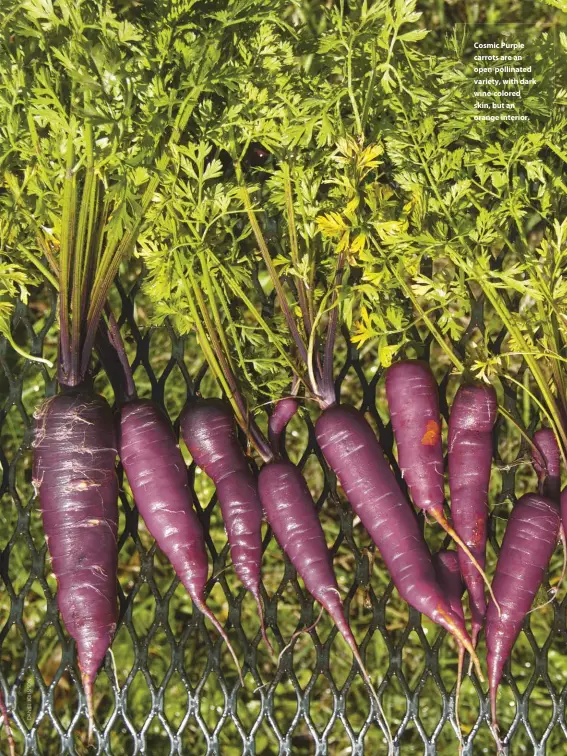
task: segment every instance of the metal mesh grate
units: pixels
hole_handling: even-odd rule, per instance
[[[210,481],[189,467],[197,509],[205,529],[215,577],[209,584],[209,604],[224,622],[242,662],[246,686],[241,687],[225,647],[197,613],[139,519],[121,472],[120,579],[121,620],[116,639],[96,683],[97,724],[93,748],[100,753],[262,754],[381,754],[386,749],[369,697],[345,644],[326,617],[289,643],[295,631],[312,625],[320,612],[299,585],[294,571],[266,530],[264,570],[267,626],[278,650],[285,649],[278,662],[270,658],[260,638],[253,600],[242,591],[231,569],[223,530]],[[87,753],[85,706],[72,644],[60,623],[38,507],[31,485],[31,412],[43,396],[56,392],[53,371],[17,358],[6,344],[0,341],[1,562],[0,641],[2,645],[1,683],[12,718],[18,753]],[[346,503],[316,446],[308,410],[291,424],[286,441],[290,457],[299,463],[316,498],[352,626],[392,727],[398,753],[457,753],[454,709],[456,650],[452,640],[400,600],[371,544]],[[567,694],[565,603],[553,602],[528,618],[499,697],[499,717],[508,753],[557,753],[566,748],[565,698]],[[186,396],[203,382],[203,394],[209,388],[194,341],[180,341],[170,329],[141,329],[140,279],[117,298],[120,323],[142,394],[152,395],[176,420]],[[498,423],[488,563],[491,570],[513,496],[534,483],[527,465],[515,464],[526,453],[508,425]],[[336,388],[372,416],[388,456],[395,463],[379,373],[347,345]],[[460,711],[467,754],[496,751],[487,725],[489,710],[484,688],[473,675],[463,683]],[[14,332],[33,354],[55,354],[55,298],[50,292],[37,310],[18,305],[13,321]],[[427,347],[441,381],[442,411],[447,415],[447,396],[456,386],[435,347]],[[483,327],[482,302],[476,302],[465,340]],[[425,525],[429,544],[438,549],[443,542],[435,527]],[[512,392],[507,398],[509,409],[530,420]],[[100,374],[98,388],[112,396]],[[4,753],[7,739],[2,727],[0,741]]]

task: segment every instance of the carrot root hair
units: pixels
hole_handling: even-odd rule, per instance
[[[462,646],[459,647],[456,687],[455,696],[455,718],[457,729],[457,733],[459,741],[459,756],[462,756],[463,748],[464,747],[463,738],[459,714],[459,706],[460,694],[462,683],[464,659],[464,650]]]
[[[230,641],[226,632],[211,610],[206,605],[203,600],[196,597],[192,597],[193,602],[197,608],[213,625],[225,643],[235,663],[242,687],[244,687],[244,682],[240,665],[238,658]]]
[[[391,731],[377,693],[364,664],[355,639],[342,611],[328,611],[334,607],[325,607],[350,648],[357,663],[361,671],[362,676],[369,689],[378,711],[386,738],[388,746],[388,756],[393,756],[394,750],[394,745]]]
[[[261,631],[262,637],[270,652],[272,656],[275,656],[275,651],[267,635],[266,627],[265,622],[264,607],[258,589],[252,593],[256,602],[260,621]]]
[[[445,628],[448,629],[458,642],[469,654],[473,663],[480,682],[484,682],[484,678],[478,657],[470,639],[468,635],[456,624],[452,618],[445,614],[444,617],[446,623]]]
[[[83,688],[85,693],[88,719],[88,727],[87,744],[89,748],[93,742],[94,718],[93,682],[89,674],[82,673],[82,680]]]
[[[501,615],[501,609],[496,599],[490,582],[486,574],[466,544],[462,540],[447,519],[441,508],[433,507],[428,510],[437,522],[451,537],[455,542],[465,553],[480,574],[487,587],[489,594],[497,609],[499,617]]]
[[[394,748],[393,740],[390,728],[376,690],[367,671],[359,652],[353,637],[353,643],[348,642],[356,661],[360,668],[363,678],[370,690],[373,698],[376,704],[379,715],[382,721],[386,737],[388,748],[388,756],[393,756]]]
[[[16,756],[16,750],[15,743],[10,723],[8,710],[6,705],[4,696],[1,687],[0,689],[0,708],[8,744],[10,756]]]
[[[496,714],[496,702],[498,685],[491,686],[490,693],[491,717],[491,722],[490,727],[492,734],[495,739],[498,754],[503,753],[503,746],[500,737]]]
[[[278,667],[280,666],[283,656],[292,645],[299,636],[304,633],[308,633],[315,628],[321,619],[322,615],[323,615],[324,607],[322,607],[317,618],[310,626],[295,631],[292,635],[289,642],[283,648],[278,657],[277,663]]]

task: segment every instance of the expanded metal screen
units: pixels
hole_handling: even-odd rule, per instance
[[[212,484],[190,464],[189,470],[196,506],[207,536],[213,574],[207,601],[224,624],[240,658],[246,685],[242,688],[229,654],[213,629],[197,612],[139,518],[120,469],[120,625],[95,687],[96,724],[91,752],[115,754],[149,753],[294,755],[381,754],[387,751],[373,703],[348,650],[325,615],[315,624],[320,610],[301,587],[292,568],[266,529],[263,571],[268,631],[280,657],[272,658],[261,639],[255,607],[234,576]],[[31,483],[31,427],[33,407],[57,390],[52,369],[20,359],[6,343],[0,341],[1,587],[0,601],[1,683],[19,753],[88,753],[86,709],[73,646],[59,619],[39,508]],[[308,405],[289,427],[286,440],[289,457],[299,463],[315,496],[352,626],[394,736],[397,754],[454,754],[458,748],[455,712],[456,648],[453,640],[401,601],[365,532],[354,516],[317,448]],[[529,616],[498,696],[501,732],[508,754],[566,752],[567,644],[564,602],[553,601]],[[175,423],[188,393],[213,391],[194,340],[179,340],[169,328],[147,329],[139,281],[133,277],[115,299],[140,394],[150,395],[167,410]],[[519,435],[510,424],[500,420],[496,431],[488,569],[493,570],[497,548],[514,497],[535,484]],[[342,368],[337,377],[337,390],[372,418],[390,460],[395,464],[380,371],[344,341]],[[12,323],[16,337],[33,355],[56,356],[55,297],[49,291],[34,299],[33,310],[19,304]],[[473,673],[464,680],[459,710],[466,754],[495,753],[485,687]],[[440,379],[443,415],[458,382],[435,346],[425,352]],[[507,398],[508,409],[532,431],[539,422],[512,392]],[[465,341],[483,327],[482,301],[475,305]],[[434,525],[424,523],[426,536],[433,550],[447,544]],[[113,399],[103,373],[98,373],[97,388]],[[558,575],[562,555],[555,554],[550,575]],[[7,753],[7,739],[2,725],[0,747]]]

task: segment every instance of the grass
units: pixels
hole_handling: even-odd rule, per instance
[[[383,736],[375,722],[368,723],[370,699],[359,675],[353,675],[351,654],[325,615],[311,632],[300,634],[277,665],[261,642],[255,604],[240,588],[229,560],[223,526],[210,479],[192,467],[195,491],[207,530],[215,579],[210,582],[209,606],[222,621],[231,623],[229,635],[246,670],[245,685],[227,705],[226,694],[238,681],[231,658],[211,627],[193,612],[192,603],[140,520],[135,533],[126,529],[126,514],[133,506],[127,482],[123,482],[120,516],[119,582],[124,596],[123,619],[95,688],[98,733],[104,732],[107,753],[122,755],[144,748],[146,753],[216,753],[231,756],[247,752],[270,756],[283,752],[301,756],[323,752],[319,744],[326,741],[329,754],[349,754],[361,743],[368,754],[385,754]],[[18,751],[23,753],[24,731],[39,753],[86,752],[86,725],[73,648],[57,617],[54,580],[46,551],[39,509],[32,489],[28,423],[37,404],[52,386],[53,373],[6,354],[5,367],[13,373],[10,387],[6,373],[0,378],[0,393],[5,403],[0,411],[0,436],[4,474],[0,514],[1,575],[0,596],[1,681],[8,689],[8,705],[18,715],[14,728]],[[321,506],[321,521],[334,554],[334,566],[356,639],[362,646],[371,675],[378,685],[383,679],[382,703],[392,731],[398,734],[401,754],[423,753],[425,742],[436,743],[437,754],[455,754],[459,744],[446,707],[456,679],[456,647],[452,640],[401,602],[363,527],[355,522],[343,495],[326,476],[315,454],[308,455],[304,470],[310,489]],[[552,603],[530,614],[528,634],[522,633],[512,657],[513,685],[503,684],[499,696],[499,717],[504,734],[515,722],[518,696],[530,689],[528,718],[535,737],[540,740],[554,712],[550,687],[557,696],[567,685],[567,655],[564,606]],[[318,615],[273,539],[268,540],[263,567],[270,638],[280,652],[299,628],[312,624]],[[516,496],[535,487],[535,477],[527,463],[494,472],[490,493],[494,537],[499,543],[512,502],[501,496],[502,485],[514,477]],[[152,395],[151,374],[159,378],[172,367],[172,338],[166,327],[151,331],[148,352],[134,376],[141,396]],[[182,367],[194,378],[202,364],[194,339],[187,338],[182,361],[175,362],[162,386],[165,405],[175,421],[188,395]],[[304,460],[312,408],[304,407],[287,432],[287,448],[292,461]],[[517,432],[502,422],[499,433],[499,467],[513,465],[524,456]],[[471,680],[466,678],[461,695],[460,718],[465,736],[476,727],[480,699]],[[360,378],[351,367],[342,382],[341,394],[358,405],[364,396]],[[534,749],[523,723],[514,725],[510,753],[531,753]],[[476,731],[472,753],[496,752],[485,720]],[[51,315],[49,297],[41,295],[30,321],[37,332]],[[549,754],[562,751],[566,738],[557,720],[547,741]],[[148,336],[145,299],[138,295],[133,314],[142,335]],[[381,422],[388,421],[382,378],[376,382],[376,405]],[[426,525],[426,538],[433,549],[445,542],[436,525]],[[371,350],[360,365],[367,382],[376,377]],[[55,359],[56,335],[53,327],[44,342],[44,356]],[[140,343],[124,327],[130,360],[134,360]],[[114,398],[104,375],[99,374],[95,385],[111,402]],[[434,347],[430,361],[441,375],[448,367]],[[550,569],[553,583],[560,571],[561,555],[558,549]],[[135,267],[122,275],[127,289],[138,273]],[[216,391],[207,376],[200,386],[206,396]],[[493,574],[496,555],[491,545],[488,555],[488,573]],[[0,748],[6,749],[5,733],[1,729]],[[25,342],[24,329],[16,331]]]

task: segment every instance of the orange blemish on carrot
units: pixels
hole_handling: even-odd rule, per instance
[[[426,427],[426,431],[421,440],[422,445],[432,446],[435,445],[438,441],[440,437],[440,427],[438,423],[434,420],[428,420]]]

